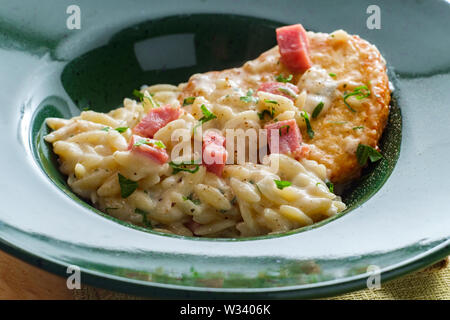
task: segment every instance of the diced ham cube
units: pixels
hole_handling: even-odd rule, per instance
[[[221,146],[225,146],[225,137],[224,137],[220,134],[217,132],[213,130],[207,130],[203,137],[203,143],[204,145],[215,144]]]
[[[290,83],[270,82],[264,82],[259,86],[258,91],[262,91],[270,93],[284,96],[292,100],[295,100],[296,96],[299,92],[299,91],[298,87]]]
[[[300,73],[304,72],[312,66],[312,63],[309,56],[309,44],[307,35],[305,30],[301,24],[287,26],[276,29],[277,41],[281,57],[281,61],[287,68],[293,72]]]
[[[209,172],[213,173],[220,177],[221,177],[224,169],[227,158],[227,152],[225,146],[225,139],[222,135],[217,132],[213,130],[208,130],[203,137],[203,146],[202,150],[203,160],[203,164]]]
[[[168,162],[169,157],[167,152],[165,148],[162,148],[156,144],[157,140],[154,140],[143,137],[136,135],[132,135],[128,148],[128,150],[139,153],[146,156],[152,160],[160,164],[164,164],[164,163]]]
[[[276,153],[276,144],[278,139],[278,153],[287,154],[292,154],[295,158],[299,158],[305,155],[307,149],[302,146],[302,138],[301,133],[295,120],[291,118],[290,120],[286,120],[268,124],[264,127],[267,131],[267,135],[268,139],[269,149],[271,153]]]
[[[169,105],[168,105],[157,108],[151,109],[137,125],[133,128],[133,132],[138,135],[149,138],[153,138],[154,134],[160,129],[168,124],[168,123],[177,119],[181,116],[182,110],[178,108],[173,108]]]
[[[194,234],[196,233],[196,229],[197,229],[202,225],[192,220],[189,220],[191,221],[185,223],[184,225]]]
[[[221,178],[223,171],[227,158],[227,153],[225,148],[221,146],[214,144],[210,144],[208,145],[204,145],[203,150],[203,163],[208,171],[215,174]]]

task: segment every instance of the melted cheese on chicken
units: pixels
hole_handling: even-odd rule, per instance
[[[311,118],[311,124],[315,134],[312,139],[307,136],[304,118],[295,117],[302,132],[304,143],[310,147],[305,157],[323,164],[329,169],[329,176],[332,182],[346,182],[359,176],[361,170],[355,154],[356,147],[360,143],[376,148],[388,118],[389,111],[390,93],[385,61],[375,46],[357,36],[351,36],[339,29],[331,34],[308,32],[310,55],[313,66],[303,74],[294,74],[291,82],[297,85],[301,93],[294,102],[299,111],[303,110],[311,114],[318,103],[323,102],[323,109],[317,118]],[[187,84],[182,85],[181,99],[192,96],[202,96],[212,104],[218,103],[225,105],[223,88],[216,86],[222,81],[224,87],[234,88],[236,95],[244,96],[249,89],[257,90],[263,82],[275,81],[276,76],[281,74],[286,76],[292,73],[280,62],[278,47],[274,47],[256,59],[245,63],[242,67],[193,75]],[[343,99],[344,95],[363,85],[367,86],[371,93],[369,97],[359,100],[352,96],[346,100],[355,113],[346,106]]]

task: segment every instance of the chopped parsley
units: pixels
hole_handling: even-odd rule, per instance
[[[308,114],[304,111],[303,112],[302,110],[301,115],[304,119],[306,123],[307,131],[308,136],[312,139],[314,138],[314,132],[311,126]]]
[[[369,88],[365,85],[357,87],[352,92],[344,94],[343,100],[345,105],[349,108],[350,111],[355,112],[357,111],[351,107],[346,100],[350,97],[354,95],[356,99],[361,100],[370,96],[370,92]]]
[[[283,126],[279,128],[279,134],[281,137],[282,133],[282,129],[285,128],[286,128],[286,134],[289,133],[290,125],[283,125]]]
[[[334,184],[331,182],[327,182],[326,185],[331,193],[334,193]]]
[[[141,101],[144,99],[144,94],[138,90],[136,89],[134,90],[133,91],[133,95],[136,97]]]
[[[136,214],[138,214],[142,215],[142,221],[143,223],[146,227],[151,229],[152,227],[151,223],[148,221],[147,216],[147,212],[144,211],[138,208],[136,208],[135,211]]]
[[[128,128],[129,127],[119,127],[115,129],[113,129],[120,133],[124,133]],[[109,130],[112,128],[108,127],[105,127],[100,130],[104,131],[109,132]]]
[[[267,103],[274,104],[278,104],[278,102],[274,100],[265,99],[264,102]]]
[[[144,99],[148,99],[153,107],[159,107],[159,104],[154,101],[152,97],[152,94],[150,97],[145,95],[141,92],[140,91],[135,89],[134,91],[133,89],[133,95],[138,98],[142,103]]]
[[[173,171],[172,173],[175,174],[182,171],[191,173],[195,173],[199,170],[200,166],[200,164],[196,163],[195,160],[191,160],[190,162],[184,162],[177,164],[171,161],[170,163],[169,161],[169,166],[172,167]]]
[[[336,74],[334,73],[329,73],[329,76],[332,77],[336,77]]]
[[[325,103],[321,102],[314,108],[312,115],[312,118],[317,118],[321,112],[324,106],[324,104]]]
[[[128,127],[119,127],[115,129],[117,132],[122,133],[126,132],[128,129]]]
[[[258,116],[260,120],[264,120],[265,115],[267,114],[270,118],[273,118],[274,116],[274,109],[272,108],[271,107],[270,111],[266,109],[259,113],[258,112]]]
[[[216,114],[215,116],[211,111],[209,111],[205,105],[201,105],[201,109],[203,114],[203,117],[199,119],[199,123],[193,128],[193,132],[195,133],[196,128],[209,121],[217,118]]]
[[[183,106],[185,106],[193,104],[196,98],[197,97],[188,97],[184,99],[183,102]]]
[[[203,115],[203,117],[198,120],[202,123],[204,123],[217,118],[217,116],[213,114],[213,113],[209,111],[205,105],[202,105],[201,108]]]
[[[353,127],[352,130],[364,129],[364,126],[355,126],[357,127]]]
[[[126,198],[130,196],[138,187],[138,183],[132,180],[128,179],[119,173],[118,176],[121,193],[122,198]]]
[[[258,99],[253,96],[254,91],[251,89],[250,88],[247,92],[246,96],[242,96],[241,95],[240,100],[245,102],[248,103],[252,103],[250,102],[256,103]]]
[[[159,140],[147,139],[140,139],[136,143],[135,142],[133,146],[138,147],[142,145],[149,145],[157,147],[155,148],[165,149],[166,147],[163,142]]]
[[[282,74],[279,75],[275,77],[275,78],[277,82],[280,82],[285,83],[289,82],[293,79],[293,75],[291,74],[287,75],[289,76],[285,78]]]
[[[372,147],[367,145],[361,144],[359,144],[357,148],[356,153],[357,159],[359,164],[362,166],[366,164],[369,158],[371,162],[375,162],[380,160],[383,158],[382,154]]]
[[[291,90],[292,89],[286,88],[281,87],[277,89],[279,90],[277,91],[281,91],[279,92],[289,95],[291,97],[295,98],[297,97],[296,93]]]
[[[292,185],[292,183],[288,181],[276,180],[274,180],[275,184],[276,184],[277,188],[281,190]]]
[[[184,196],[182,197],[184,201],[190,201],[196,205],[200,205],[201,203],[201,201],[197,199],[193,199],[193,194],[190,194],[188,197]]]

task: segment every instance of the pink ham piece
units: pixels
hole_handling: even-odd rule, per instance
[[[225,139],[222,135],[217,132],[213,130],[208,130],[203,137],[203,145],[202,150],[203,164],[209,172],[213,173],[220,177],[221,177],[224,169],[227,158],[227,152],[225,148]]]
[[[282,27],[276,29],[277,42],[279,47],[279,51],[281,56],[281,61],[287,68],[293,72],[298,73],[304,72],[312,66],[312,63],[309,56],[309,44],[307,35],[305,30],[301,24],[293,25]]]
[[[133,132],[138,135],[149,138],[153,138],[154,134],[160,129],[168,124],[168,123],[177,119],[181,116],[182,110],[178,108],[173,108],[168,105],[164,106],[152,109],[144,117],[133,129]]]
[[[268,124],[263,128],[267,129],[267,134],[270,153],[276,152],[276,141],[278,138],[278,153],[287,154],[292,154],[296,159],[300,158],[305,155],[307,150],[306,146],[302,146],[302,138],[301,133],[295,120],[291,119]]]
[[[270,93],[284,96],[292,100],[295,100],[295,95],[299,93],[299,91],[298,87],[290,83],[270,82],[264,82],[266,83],[262,83],[258,89],[258,91],[262,91]],[[288,94],[291,93],[293,94]]]
[[[155,140],[150,139],[142,137],[134,134],[131,138],[128,148],[130,150],[146,156],[152,160],[160,164],[163,164],[167,162],[169,158],[167,151],[163,148],[161,148],[154,144]],[[149,144],[141,143],[144,139]]]
[[[196,230],[202,225],[192,220],[190,220],[190,221],[184,224],[193,234],[196,234]]]

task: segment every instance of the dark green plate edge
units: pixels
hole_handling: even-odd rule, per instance
[[[365,287],[365,277],[358,276],[358,279],[350,280],[346,282],[305,289],[300,289],[303,291],[287,291],[274,292],[246,293],[244,294],[254,298],[261,294],[264,297],[302,297],[309,298],[317,296],[324,296],[333,295]],[[87,283],[120,291],[129,291],[130,293],[149,294],[149,291],[154,291],[160,296],[166,296],[171,297],[178,296],[173,289],[153,287],[143,284],[135,286],[136,291],[124,290],[123,283],[120,277],[110,276],[105,277],[105,275],[100,273],[83,270],[85,277]],[[441,259],[450,253],[449,240],[436,247],[439,249],[429,250],[422,254],[423,257],[412,260],[394,270],[389,270],[382,273],[383,282],[391,279],[427,266]],[[0,247],[5,251],[13,254],[23,260],[31,263],[46,270],[62,275],[68,275],[64,272],[66,266],[53,259],[44,260],[31,253],[18,248],[7,242],[0,240]],[[194,292],[197,296],[204,294],[209,295],[208,290],[203,287],[204,293],[180,287],[175,291]],[[111,281],[107,287],[101,280],[106,279]],[[236,298],[239,293],[223,293],[229,295]],[[128,279],[133,285],[135,281]]]
[[[355,276],[350,280],[299,289],[285,289],[279,288],[266,290],[262,289],[258,292],[218,291],[213,289],[203,288],[196,289],[175,285],[149,285],[138,280],[128,279],[116,276],[106,275],[100,272],[95,272],[81,268],[82,286],[87,285],[144,297],[175,299],[286,299],[310,299],[330,297],[366,288],[368,274]],[[450,240],[447,240],[436,247],[423,253],[423,257],[415,258],[400,266],[392,266],[381,272],[381,284],[402,276],[425,268],[447,257],[450,253]],[[19,248],[8,242],[0,239],[0,249],[25,262],[64,278],[68,276],[67,272],[67,265],[62,264],[54,259],[46,257],[42,258],[32,253]],[[128,285],[123,285],[125,280]],[[210,296],[213,292],[214,297]]]
[[[300,288],[296,289],[279,287],[275,288],[258,288],[259,292],[240,292],[236,289],[213,289],[205,287],[193,287],[151,282],[108,274],[101,271],[94,271],[82,268],[82,278],[85,283],[104,288],[144,296],[152,296],[170,298],[196,298],[211,299],[210,294],[214,293],[217,298],[259,298],[263,299],[276,298],[313,298],[331,296],[364,288],[368,274],[360,274],[333,281],[329,283],[321,284],[307,288]],[[440,251],[429,250],[424,258],[412,261],[401,267],[383,272],[382,276],[383,282],[430,265],[448,255],[450,247],[447,242]],[[19,252],[18,257],[48,271],[64,276],[66,266],[55,260],[46,258],[45,260],[23,250],[14,247],[11,252]],[[326,220],[311,227],[296,230],[274,237],[285,236],[318,227],[331,221],[356,208],[374,194],[386,181],[392,171],[385,167],[380,169],[381,177],[374,178],[376,187],[354,204],[352,208],[341,214]],[[33,128],[30,132],[30,144],[36,160],[39,164],[44,174],[48,174],[41,161],[37,144],[42,138],[44,124],[43,126]],[[77,197],[52,178],[48,177],[70,197],[75,199],[84,206],[104,216],[125,226],[148,232],[155,233],[143,228],[116,219],[97,210]],[[396,94],[394,94],[392,105],[394,109],[390,116],[389,123],[398,125],[389,126],[395,130],[389,130],[388,134],[399,137],[401,133],[401,111],[398,107]],[[385,162],[384,166],[395,165],[398,158],[400,145],[387,138],[394,144],[395,149],[385,146],[391,153],[387,160],[375,165],[375,169]],[[210,241],[222,240],[229,241],[231,239],[198,239],[190,237],[173,236],[182,239]],[[274,236],[260,237],[254,239],[273,238]],[[369,177],[374,175],[373,170],[369,170]],[[254,238],[246,238],[242,240],[251,240]],[[381,144],[386,140],[384,135]],[[391,79],[395,79],[395,75],[391,75]],[[123,281],[128,283],[125,287]],[[401,141],[400,137],[397,142]]]

